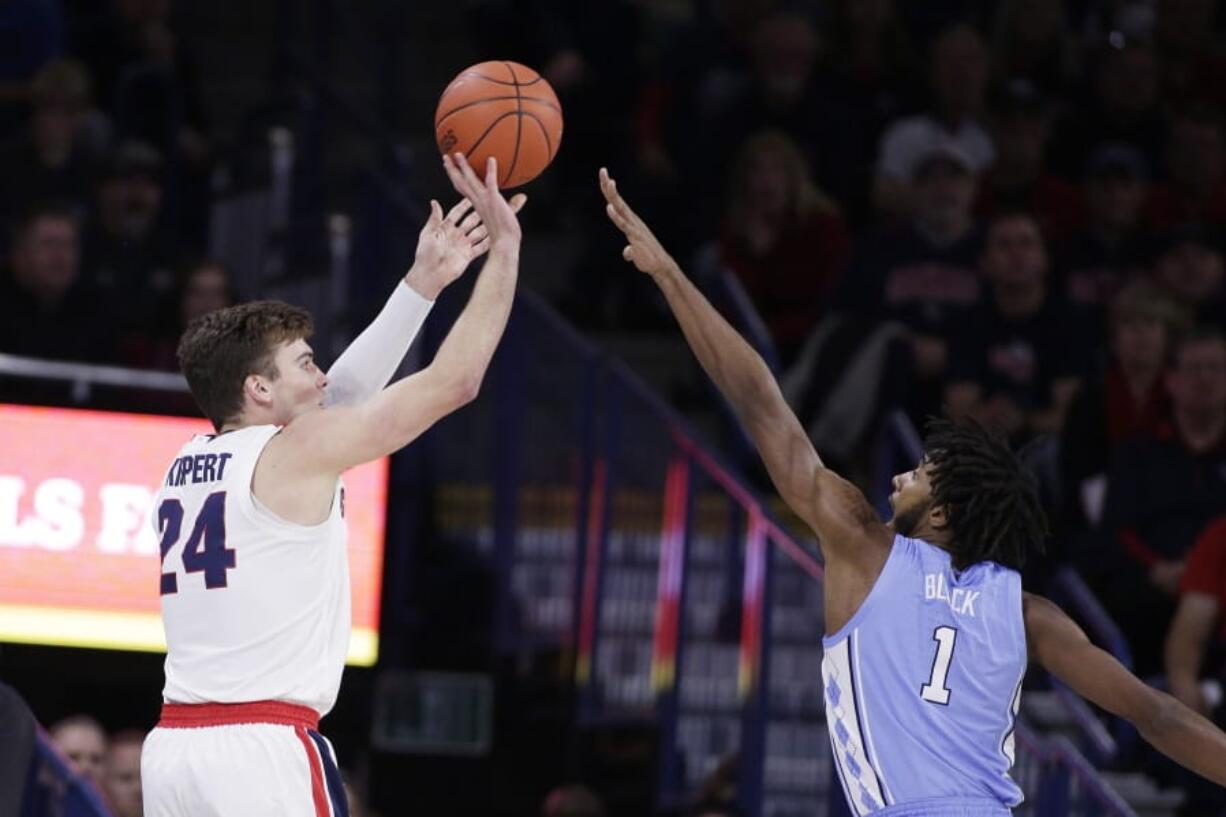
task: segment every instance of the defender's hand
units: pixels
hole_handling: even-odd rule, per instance
[[[477,177],[462,153],[456,153],[453,157],[444,155],[443,160],[446,171],[456,191],[469,200],[488,232],[481,253],[493,245],[517,249],[522,235],[521,228],[516,216],[516,211],[502,195],[498,187],[497,161],[492,157],[487,162],[484,183]]]
[[[428,300],[434,300],[445,287],[459,278],[471,263],[489,249],[489,231],[469,199],[464,198],[444,216],[440,204],[432,199],[430,217],[420,233],[413,267],[405,277],[406,283]],[[517,193],[508,203],[513,213],[517,213],[526,203],[527,197]]]
[[[622,253],[624,259],[633,263],[639,270],[655,277],[678,266],[644,222],[634,212],[617,191],[616,183],[609,175],[607,169],[601,168],[599,172],[600,188],[607,202],[606,211],[610,219],[624,234],[628,242]]]

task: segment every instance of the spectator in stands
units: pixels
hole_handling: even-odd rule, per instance
[[[103,292],[122,297],[125,309],[118,319],[126,326],[147,325],[156,307],[173,290],[176,251],[162,221],[163,186],[162,182],[163,162],[157,151],[147,144],[128,141],[117,148],[97,189],[96,209],[85,238],[83,267],[91,282]]]
[[[51,726],[49,732],[52,742],[68,761],[72,771],[93,783],[100,792],[105,790],[104,771],[108,748],[107,734],[97,720],[86,714],[75,714],[62,719]]]
[[[1226,90],[1222,85],[1221,78],[1226,72],[1226,62],[1216,41],[1217,25],[1217,3],[1212,0],[1164,0],[1155,5],[1154,37],[1156,50],[1160,57],[1162,97],[1168,104],[1196,100],[1210,100],[1219,104],[1226,103]]]
[[[966,161],[972,174],[978,175],[990,167],[995,155],[991,138],[981,120],[988,71],[987,56],[982,40],[973,28],[963,23],[955,23],[940,33],[931,45],[929,76],[933,98],[931,110],[896,121],[882,136],[874,186],[874,202],[879,211],[888,216],[918,215],[920,206],[911,184],[920,161],[934,143],[947,142],[955,146]]]
[[[899,116],[913,94],[917,71],[916,56],[908,34],[899,18],[894,0],[834,0],[821,39],[819,84],[823,94],[840,103],[839,128],[826,128],[827,137],[842,136],[835,145],[830,137],[824,141],[815,172],[843,207],[849,218],[858,222],[871,214],[870,188],[876,147],[887,124]]]
[[[941,389],[948,362],[948,341],[957,323],[965,318],[979,297],[980,281],[975,268],[980,238],[969,208],[976,188],[970,160],[955,143],[938,142],[919,156],[912,181],[920,207],[907,223],[862,237],[835,297],[833,310],[812,332],[781,382],[783,392],[818,449],[850,471],[864,477],[866,441],[884,414],[895,408],[906,408],[916,420],[940,411]]]
[[[996,89],[990,97],[988,122],[995,149],[995,159],[981,182],[976,207],[977,215],[986,218],[1005,211],[1026,211],[1035,214],[1048,240],[1059,240],[1079,226],[1082,208],[1079,194],[1074,186],[1045,169],[1045,154],[1050,128],[1048,102],[1028,79],[1013,78]]]
[[[142,327],[124,337],[119,346],[119,362],[132,367],[178,371],[177,351],[178,341],[187,325],[197,317],[237,303],[238,299],[228,272],[220,263],[205,259],[194,262],[183,268],[172,294],[158,310],[151,325],[147,328]]]
[[[751,137],[742,148],[731,172],[730,193],[719,241],[720,261],[739,278],[767,326],[786,366],[827,308],[832,291],[843,272],[849,251],[850,238],[844,220],[836,204],[812,183],[806,161],[795,143],[783,132],[765,130]]]
[[[30,201],[62,201],[75,207],[85,215],[96,170],[96,161],[85,136],[90,99],[90,81],[82,66],[73,60],[57,60],[44,67],[31,83],[32,116],[24,133],[0,147],[0,177],[6,181],[0,191],[0,219],[5,227],[10,227]]]
[[[1068,25],[1064,2],[1060,0],[1004,0],[996,8],[991,47],[994,74],[998,80],[1025,78],[1047,94],[1059,94],[1073,88],[1078,68],[1078,45]]]
[[[1084,185],[1088,219],[1084,228],[1071,235],[1057,250],[1053,288],[1097,331],[1100,326],[1105,334],[1106,307],[1114,295],[1125,283],[1146,273],[1145,259],[1150,250],[1141,220],[1141,214],[1147,193],[1150,171],[1143,154],[1128,143],[1106,143],[1096,148],[1086,163]]]
[[[1169,126],[1165,155],[1168,182],[1155,186],[1148,203],[1146,215],[1151,225],[1161,230],[1184,222],[1199,222],[1221,227],[1226,226],[1226,118],[1220,108],[1203,103],[1182,107]]]
[[[5,42],[5,48],[0,49],[0,135],[8,135],[25,113],[25,105],[29,97],[31,80],[47,63],[63,54],[64,44],[64,13],[62,4],[45,0],[9,0],[0,5],[0,41]]]
[[[752,71],[748,82],[729,95],[723,105],[714,106],[691,123],[691,137],[684,149],[685,173],[690,200],[702,225],[718,224],[719,212],[702,212],[720,199],[722,174],[711,169],[729,167],[737,151],[751,134],[764,129],[776,129],[787,133],[800,148],[811,168],[815,166],[823,134],[829,130],[830,112],[824,96],[818,93],[814,81],[819,42],[814,25],[807,16],[793,12],[778,12],[766,17],[757,24],[751,42]]]
[[[1221,648],[1226,646],[1226,617],[1222,614],[1226,606],[1226,515],[1209,523],[1197,540],[1187,560],[1187,566],[1179,585],[1180,599],[1177,613],[1166,642],[1165,663],[1168,682],[1173,695],[1190,708],[1209,718],[1222,703],[1220,686],[1226,679],[1226,665],[1222,664]],[[1202,678],[1218,682],[1217,701],[1206,697]]]
[[[1168,231],[1163,237],[1153,271],[1154,280],[1190,311],[1198,322],[1226,328],[1226,280],[1221,231],[1198,224],[1185,224]]]
[[[95,80],[99,102],[114,118],[119,138],[148,141],[165,155],[180,155],[194,165],[204,161],[208,153],[207,129],[196,63],[172,17],[172,3],[165,0],[108,0],[83,16],[73,35],[72,52],[81,56]]]
[[[1093,69],[1093,97],[1084,104],[1073,106],[1066,117],[1057,127],[1052,146],[1052,167],[1069,178],[1076,178],[1083,170],[1090,155],[1096,146],[1104,142],[1124,142],[1139,148],[1151,167],[1156,166],[1163,140],[1163,121],[1158,110],[1157,71],[1152,50],[1143,42],[1127,38],[1119,32],[1113,32],[1100,47]]]
[[[1172,403],[1172,419],[1153,436],[1137,438],[1120,446],[1109,476],[1102,528],[1109,551],[1105,554],[1090,553],[1086,570],[1106,605],[1131,642],[1138,674],[1147,675],[1161,671],[1161,648],[1174,608],[1174,599],[1188,552],[1210,518],[1226,512],[1226,338],[1219,329],[1203,328],[1184,335],[1174,346],[1166,380]]]
[[[1109,319],[1110,358],[1104,371],[1080,387],[1071,403],[1061,437],[1061,480],[1064,497],[1062,519],[1065,534],[1072,534],[1100,521],[1108,468],[1119,445],[1138,436],[1153,436],[1170,420],[1169,395],[1161,377],[1173,340],[1188,328],[1188,316],[1175,301],[1150,282],[1139,278],[1120,291],[1111,303]]]
[[[577,784],[569,784],[554,788],[546,795],[541,808],[541,817],[604,817],[605,809],[598,797],[585,786]]]
[[[947,369],[949,335],[980,298],[980,278],[976,270],[981,238],[970,210],[975,188],[975,162],[954,142],[935,142],[917,157],[908,182],[913,186],[918,207],[913,217],[901,227],[887,229],[883,234],[866,236],[858,245],[838,301],[842,310],[876,321],[889,321],[901,327],[910,341],[917,381],[913,407],[920,416],[939,409],[939,388]]]
[[[1198,539],[1187,559],[1187,566],[1180,582],[1178,607],[1165,643],[1165,669],[1171,693],[1188,707],[1221,725],[1226,723],[1226,706],[1223,700],[1223,688],[1226,683],[1226,600],[1226,515],[1210,523]],[[1184,784],[1188,799],[1181,814],[1219,814],[1226,803],[1226,793],[1194,776]]]
[[[12,244],[7,273],[0,277],[0,351],[40,358],[82,361],[104,361],[113,353],[113,316],[88,284],[80,280],[78,222],[71,211],[55,206],[43,206],[32,211],[18,226]]]
[[[980,266],[988,290],[971,314],[959,326],[950,347],[950,361],[945,401],[952,416],[973,416],[988,428],[1010,436],[1016,442],[1041,433],[1059,432],[1064,415],[1086,367],[1080,355],[1081,345],[1065,303],[1050,293],[1047,285],[1048,255],[1037,219],[1026,213],[998,215],[987,229]]]
[[[141,752],[145,734],[137,730],[125,730],[114,735],[111,739],[103,771],[106,798],[115,817],[143,817],[141,774]]]

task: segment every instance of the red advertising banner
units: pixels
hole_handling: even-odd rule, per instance
[[[149,521],[154,495],[174,455],[193,434],[211,432],[206,421],[145,415],[6,405],[0,404],[0,641],[151,651],[165,650],[159,607],[159,563],[157,538]],[[353,615],[353,629],[348,657],[350,664],[373,665],[378,652],[378,628],[387,483],[387,460],[355,468],[344,475]]]

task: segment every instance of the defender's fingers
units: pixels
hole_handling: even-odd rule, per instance
[[[466,235],[470,243],[475,244],[479,243],[488,237],[488,229],[485,224],[480,224]]]
[[[472,211],[463,220],[458,223],[458,229],[465,234],[469,233],[482,223],[479,213]]]
[[[437,200],[432,199],[430,202],[431,209],[431,213],[427,223],[430,227],[437,227],[443,218],[443,215],[441,206]]]

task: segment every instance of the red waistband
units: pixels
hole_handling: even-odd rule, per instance
[[[164,703],[158,726],[162,728],[186,728],[241,724],[271,724],[318,729],[319,714],[309,707],[278,701],[267,700],[254,702],[232,703],[179,704]]]

